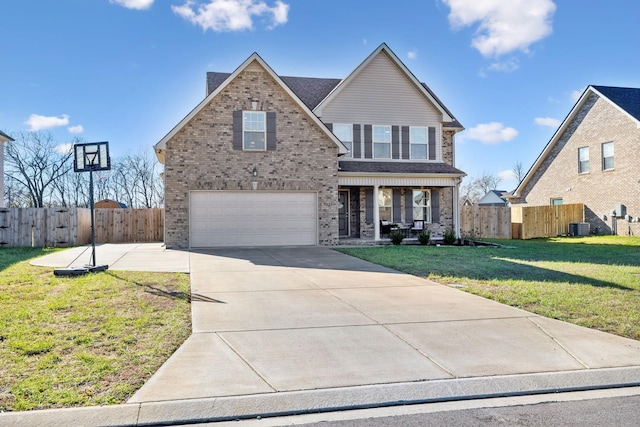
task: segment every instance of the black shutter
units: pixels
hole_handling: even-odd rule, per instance
[[[428,130],[428,159],[431,160],[435,160],[436,158],[436,138],[435,127],[429,127]]]
[[[233,111],[233,143],[232,145],[234,150],[243,150],[243,128],[242,111]]]
[[[431,222],[434,223],[439,223],[440,221],[440,215],[439,202],[440,204],[439,190],[431,190]]]
[[[392,158],[395,159],[399,159],[400,157],[400,143],[399,126],[392,126]]]
[[[361,125],[359,124],[354,124],[353,127],[353,133],[352,154],[353,158],[361,158],[362,155],[361,150]]]
[[[372,137],[372,125],[368,125],[364,124],[364,130],[365,156],[363,156],[367,159],[369,159],[373,158]]]
[[[374,217],[373,212],[373,191],[372,189],[368,189],[366,190],[365,191],[365,222],[368,224],[374,223],[373,222]]]
[[[410,139],[409,126],[402,126],[402,159],[409,159],[410,157]]]
[[[413,222],[413,190],[409,189],[405,189],[405,219],[406,223],[412,224]]]
[[[401,203],[402,195],[400,190],[398,189],[394,189],[393,192],[393,197],[392,201],[393,209],[393,219],[392,217],[393,222],[398,223],[402,222],[401,213]]]
[[[266,112],[266,123],[267,131],[266,136],[267,140],[266,143],[266,147],[268,151],[276,151],[276,112]]]

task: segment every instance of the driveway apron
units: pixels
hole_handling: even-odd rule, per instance
[[[351,387],[546,373],[581,372],[597,369],[635,367],[640,365],[640,342],[623,338],[545,318],[423,279],[357,259],[326,248],[279,247],[191,251],[190,259],[193,334],[128,402],[135,403],[190,399],[272,394]]]

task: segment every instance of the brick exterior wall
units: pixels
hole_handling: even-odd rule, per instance
[[[194,190],[229,190],[252,191],[252,181],[258,181],[258,191],[313,191],[318,193],[318,229],[320,245],[334,245],[338,243],[338,206],[337,147],[324,132],[256,61],[247,67],[167,143],[165,162],[165,242],[168,248],[189,248],[189,191]],[[275,151],[248,152],[232,149],[233,129],[232,111],[251,110],[251,100],[259,100],[258,111],[276,112],[276,130],[277,146]],[[258,172],[258,178],[251,176],[254,166]]]
[[[592,232],[596,231],[600,234],[611,234],[613,228],[620,235],[640,235],[640,156],[638,150],[640,146],[640,130],[632,119],[609,102],[592,93],[582,107],[575,115],[546,158],[523,189],[519,200],[512,200],[512,204],[549,205],[552,198],[561,198],[564,204],[573,203],[585,203],[585,220],[590,223]],[[602,143],[614,142],[614,168],[610,170],[602,170]],[[589,147],[589,172],[580,174],[578,170],[578,151],[579,147]],[[611,212],[619,203],[625,205],[627,213],[634,219],[632,223],[622,217],[612,221]]]

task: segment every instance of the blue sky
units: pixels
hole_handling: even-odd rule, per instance
[[[112,157],[150,149],[204,97],[206,71],[231,72],[255,51],[280,75],[343,78],[384,41],[419,79],[427,83],[467,129],[457,139],[457,166],[473,178],[486,173],[503,176],[501,189],[512,190],[516,184],[508,174],[518,161],[528,170],[588,84],[640,88],[640,2],[634,0],[432,0],[362,1],[321,0],[6,0],[0,6],[0,129],[8,133],[35,130],[50,131],[61,145],[79,137],[88,142],[109,140]]]

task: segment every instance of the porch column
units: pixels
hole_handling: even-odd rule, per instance
[[[456,184],[453,188],[453,214],[454,230],[456,234],[457,238],[461,238],[460,222],[459,201],[459,187],[461,180],[460,178],[456,178]]]
[[[379,209],[379,194],[378,196],[379,190],[379,186],[374,184],[373,199],[373,210],[374,232],[374,240],[380,240],[380,230]]]

